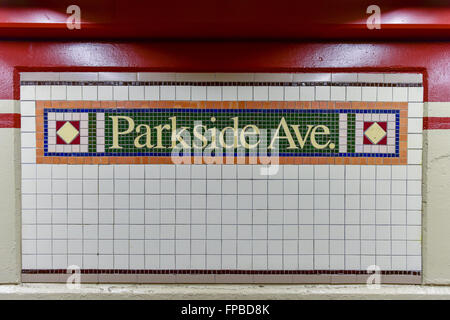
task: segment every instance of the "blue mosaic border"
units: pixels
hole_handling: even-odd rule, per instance
[[[53,156],[58,157],[158,157],[171,156],[173,152],[158,152],[124,153],[110,152],[96,153],[48,152],[48,113],[59,113],[74,112],[85,113],[124,112],[146,113],[155,112],[176,112],[205,113],[209,112],[224,113],[230,112],[247,113],[316,113],[321,114],[325,113],[364,114],[396,114],[395,124],[395,146],[396,148],[395,153],[304,153],[300,154],[296,153],[279,153],[278,156],[283,157],[365,157],[398,158],[400,143],[399,137],[400,125],[400,110],[341,109],[203,109],[181,108],[148,108],[144,109],[130,108],[100,108],[92,109],[76,108],[72,109],[50,108],[44,108],[44,156],[51,157]],[[246,155],[235,152],[233,153],[222,153],[214,156],[228,156],[241,157]],[[202,156],[205,154],[192,152],[187,154],[180,152],[179,156]],[[261,155],[257,152],[248,154],[247,156],[257,156]],[[261,156],[268,156],[266,154]]]

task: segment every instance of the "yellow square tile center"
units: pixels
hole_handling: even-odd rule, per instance
[[[377,144],[379,142],[385,137],[387,133],[386,132],[379,124],[375,122],[365,131],[365,135],[373,144]]]
[[[58,136],[67,144],[69,144],[78,136],[79,132],[70,122],[66,122],[57,132]]]

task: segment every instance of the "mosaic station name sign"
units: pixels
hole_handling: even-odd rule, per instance
[[[149,124],[141,123],[137,124],[133,116],[114,115],[109,117],[112,124],[112,145],[107,149],[123,149],[122,143],[126,143],[128,135],[132,135],[134,147],[138,149],[172,149],[177,148],[189,149],[193,148],[202,149],[208,148],[213,149],[237,149],[241,147],[247,149],[256,149],[260,144],[262,131],[266,131],[266,128],[260,129],[256,124],[246,124],[243,128],[239,127],[239,116],[227,120],[233,125],[219,128],[215,127],[209,128],[200,121],[194,121],[193,127],[187,126],[178,127],[177,122],[177,116],[169,117],[170,123],[156,125],[152,128]],[[306,124],[301,129],[299,124],[289,124],[283,115],[274,131],[273,136],[267,149],[274,149],[280,140],[287,140],[287,145],[284,149],[291,150],[303,149],[309,145],[315,149],[335,148],[335,143],[330,142],[330,128],[322,124]],[[214,124],[218,119],[213,116],[208,120]],[[165,145],[162,141],[170,141],[170,145]],[[226,123],[227,119],[222,119],[221,123]],[[323,143],[319,143],[318,140],[327,140]],[[296,135],[294,140],[291,130]],[[126,123],[121,126],[121,121]],[[189,122],[184,119],[184,123]]]
[[[42,122],[43,158],[54,157],[149,157],[159,161],[161,157],[173,157],[175,153],[194,157],[202,154],[238,157],[261,156],[293,157],[297,158],[308,157],[366,157],[399,158],[401,154],[400,149],[400,110],[383,108],[379,110],[357,109],[277,109],[264,108],[244,109],[144,108],[44,108],[42,110]]]

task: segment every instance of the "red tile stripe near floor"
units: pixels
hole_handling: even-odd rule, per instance
[[[424,130],[437,129],[450,129],[450,117],[424,117],[423,120],[423,128]]]
[[[325,275],[343,274],[348,275],[360,275],[372,273],[365,270],[189,270],[142,270],[108,269],[81,269],[80,274],[192,274],[247,274],[252,275],[257,274],[290,275]],[[69,273],[64,269],[25,269],[21,271],[24,274],[64,274]],[[381,270],[379,274],[388,275],[421,275],[420,271],[388,270]]]
[[[20,128],[21,125],[20,120],[20,114],[14,113],[0,113],[0,128]]]

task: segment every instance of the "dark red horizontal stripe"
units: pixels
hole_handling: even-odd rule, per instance
[[[37,0],[17,1],[6,1],[7,5],[3,5],[0,16],[0,37],[12,39],[22,38],[29,39],[37,38],[41,39],[56,38],[67,40],[72,39],[109,39],[113,38],[130,39],[145,39],[149,40],[173,38],[186,40],[201,39],[305,39],[380,39],[395,38],[403,40],[409,39],[413,41],[436,39],[448,39],[450,28],[448,21],[450,10],[447,0],[424,1],[420,0],[379,0],[375,3],[380,7],[383,16],[381,30],[369,30],[366,25],[366,20],[369,16],[365,10],[372,2],[357,0],[335,1],[330,0],[314,1],[299,1],[285,0],[277,1],[245,0],[230,0],[223,2],[204,0],[196,0],[194,6],[187,1],[176,0],[172,1],[108,0],[83,0],[71,1]],[[68,30],[66,23],[66,7],[74,1],[82,9],[80,30]]]
[[[450,117],[424,117],[423,120],[423,128],[424,130],[437,129],[450,129]]]
[[[21,125],[20,120],[20,114],[12,113],[7,113],[1,114],[0,112],[0,128],[20,128]]]
[[[423,130],[438,129],[450,129],[450,117],[423,117]],[[10,113],[6,113],[4,114],[0,114],[0,128],[21,128],[20,119],[20,114]]]
[[[423,117],[423,130],[438,129],[450,129],[450,117]],[[6,113],[4,114],[0,114],[0,128],[20,128],[20,114],[10,113]]]
[[[438,129],[450,129],[450,117],[423,117],[423,130]],[[8,113],[0,114],[0,128],[20,128],[21,124],[20,123],[20,114]]]
[[[319,275],[323,274],[328,275],[342,274],[349,275],[364,275],[374,272],[368,272],[365,270],[192,270],[188,269],[182,270],[181,269],[177,270],[138,270],[116,269],[81,269],[80,274],[188,274],[192,275],[199,274],[227,274],[270,275]],[[69,273],[64,269],[25,269],[21,271],[24,274],[64,274]],[[389,270],[381,270],[379,274],[388,275],[420,275],[421,271]]]

